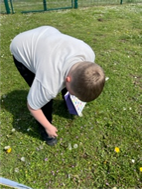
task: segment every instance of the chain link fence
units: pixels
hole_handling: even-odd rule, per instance
[[[4,1],[2,0],[0,0],[0,13],[6,13],[5,4],[4,6]]]
[[[79,7],[86,7],[100,5],[111,5],[116,4],[114,5],[125,3],[142,3],[142,0],[86,0],[88,1],[84,0],[78,0],[78,3]]]
[[[37,12],[44,11],[47,9],[48,10],[54,9],[54,10],[62,8],[66,9],[67,8],[73,8],[73,1],[75,0],[55,0],[57,1],[51,0],[44,0],[46,1],[40,0],[10,0],[12,1],[8,0],[6,1],[8,1],[8,5],[11,13],[12,11],[11,3],[9,2],[12,2],[13,10],[13,12],[33,11]],[[1,13],[6,13],[5,2],[5,0],[0,0]],[[46,5],[46,9],[45,7]]]
[[[142,3],[142,0],[75,0],[77,1],[73,0],[0,0],[0,13],[7,13],[26,12],[39,12],[51,10],[64,9],[82,7],[87,7],[101,5],[115,5],[125,3]],[[9,12],[7,12],[7,9],[5,3],[7,1],[9,9]],[[76,6],[75,4],[76,2]]]

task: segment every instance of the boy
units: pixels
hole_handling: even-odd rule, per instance
[[[11,53],[13,54],[14,61],[17,68],[22,76],[31,88],[30,89],[27,99],[27,105],[29,110],[34,117],[40,125],[40,130],[43,138],[48,145],[55,145],[57,142],[57,128],[52,125],[52,99],[56,97],[58,93],[62,91],[63,97],[67,90],[71,93],[70,94],[74,95],[84,102],[88,102],[94,100],[99,96],[103,89],[105,81],[105,76],[103,71],[101,67],[97,64],[93,63],[95,59],[95,55],[91,47],[82,41],[70,36],[66,35],[62,33],[57,29],[50,26],[43,26],[22,33],[16,36],[13,40],[10,46]]]

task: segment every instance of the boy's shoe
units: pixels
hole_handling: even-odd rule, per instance
[[[44,139],[44,142],[45,140],[47,144],[51,146],[55,146],[53,145],[57,144],[57,138],[56,137],[54,138],[48,138],[50,137]]]
[[[48,145],[53,146],[57,143],[57,138],[56,137],[54,138],[49,137],[44,128],[42,127],[44,126],[39,125],[39,127],[40,133],[43,139]]]

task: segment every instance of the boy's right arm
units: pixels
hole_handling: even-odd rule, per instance
[[[28,108],[31,113],[36,120],[44,127],[46,131],[49,136],[49,137],[53,137],[53,138],[58,136],[56,132],[58,131],[56,127],[51,124],[47,119],[43,113],[41,109],[35,110],[30,107],[28,103],[27,104]]]

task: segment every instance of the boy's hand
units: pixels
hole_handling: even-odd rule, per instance
[[[41,109],[36,110],[32,109],[28,103],[27,102],[28,109],[29,109],[31,113],[40,124],[43,125],[44,129],[45,127],[45,130],[49,136],[49,137],[54,138],[58,136],[56,133],[58,131],[56,127],[51,124],[47,119],[43,113]]]
[[[50,128],[46,129],[45,127],[45,130],[47,133],[49,137],[54,138],[58,136],[56,132],[58,132],[57,128],[55,126],[51,125],[50,124]]]

